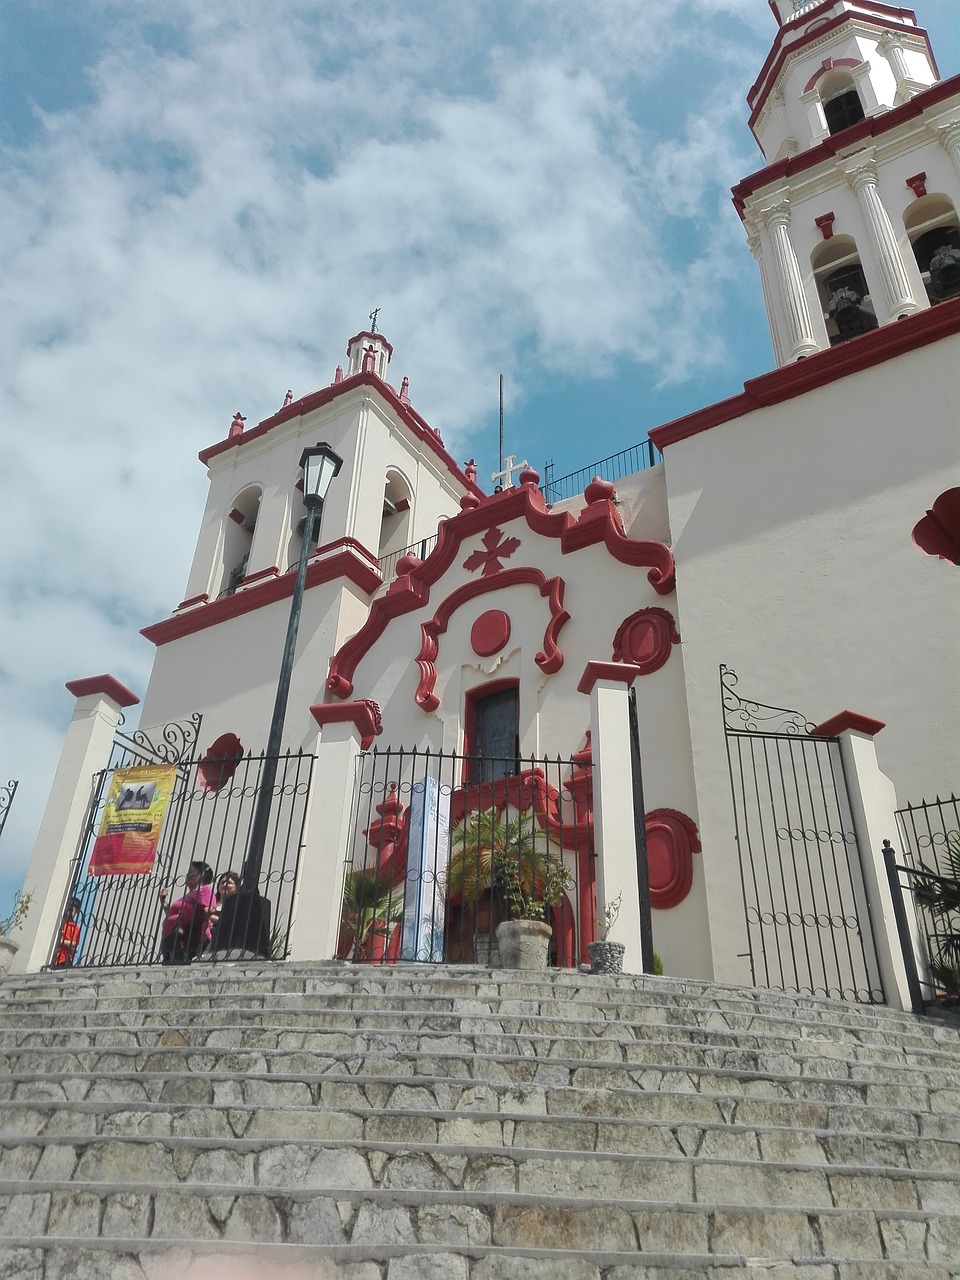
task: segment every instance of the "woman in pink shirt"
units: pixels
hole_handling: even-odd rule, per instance
[[[159,892],[159,904],[164,913],[160,950],[162,964],[182,964],[194,959],[210,936],[209,916],[215,905],[212,870],[206,862],[196,861],[190,864],[186,876],[186,892],[180,899],[168,904],[170,888],[162,888]]]

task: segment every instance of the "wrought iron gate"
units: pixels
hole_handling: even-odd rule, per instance
[[[229,870],[239,871],[244,856],[265,756],[249,755],[230,760],[228,768],[199,754],[200,714],[168,725],[155,732],[117,733],[107,767],[94,776],[91,798],[75,857],[67,896],[80,902],[80,940],[74,961],[76,967],[131,966],[157,961],[161,915],[157,898],[161,887],[170,887],[174,899],[192,861],[208,863],[216,879]],[[142,874],[90,876],[88,867],[113,773],[118,768],[153,764],[175,765],[177,773],[152,869]],[[283,959],[287,950],[314,759],[313,755],[289,752],[280,757],[274,792],[275,797],[258,888],[272,905],[271,958]],[[48,952],[51,964],[58,950],[59,925]]]
[[[727,756],[731,783],[752,980],[755,985],[865,1003],[882,1003],[885,999],[876,952],[857,836],[853,822],[839,739],[814,734],[814,726],[799,713],[744,699],[736,691],[737,675],[721,665],[721,687]]]
[[[475,757],[404,749],[374,750],[359,756],[352,814],[352,842],[345,870],[338,955],[357,963],[384,964],[400,961],[497,964],[496,927],[504,917],[506,882],[512,869],[535,898],[548,882],[565,885],[556,907],[545,914],[552,929],[549,960],[560,967],[575,967],[584,959],[596,912],[590,762],[589,750],[569,759]]]

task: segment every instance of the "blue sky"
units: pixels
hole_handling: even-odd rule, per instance
[[[21,882],[73,704],[63,682],[106,670],[142,694],[153,654],[138,628],[167,614],[181,599],[207,486],[197,450],[223,437],[237,408],[253,423],[278,408],[288,387],[298,396],[326,383],[373,306],[394,349],[393,382],[408,374],[412,400],[461,461],[475,455],[483,483],[496,463],[498,373],[506,375],[507,450],[559,475],[638,442],[650,427],[729,395],[773,364],[757,272],[729,198],[730,185],[762,165],[743,103],[776,31],[766,0],[533,0],[466,4],[387,0],[372,8],[318,0],[127,3],[24,0],[0,8],[0,492],[4,553],[0,575],[0,774],[22,782],[0,849],[0,911]],[[944,75],[960,67],[960,4],[955,0],[918,0]]]

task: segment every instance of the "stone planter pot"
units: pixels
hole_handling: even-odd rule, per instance
[[[553,927],[541,921],[531,920],[509,920],[499,924],[496,931],[501,967],[522,970],[546,970],[549,944]]]
[[[587,947],[591,970],[594,974],[611,974],[622,973],[625,950],[625,945],[607,940],[588,942]]]
[[[10,938],[0,935],[0,977],[6,975],[12,964],[13,960],[19,949],[19,944]]]

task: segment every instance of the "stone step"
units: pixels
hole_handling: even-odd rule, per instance
[[[0,1178],[14,1175],[4,1171],[11,1168],[24,1173],[32,1158],[47,1159],[47,1149],[59,1145],[82,1145],[91,1139],[198,1140],[237,1151],[260,1150],[265,1143],[330,1140],[375,1143],[432,1145],[449,1149],[476,1146],[562,1152],[727,1158],[757,1162],[769,1161],[816,1166],[850,1165],[939,1171],[950,1177],[960,1169],[960,1143],[933,1138],[895,1137],[887,1133],[837,1132],[826,1129],[635,1119],[602,1119],[483,1110],[393,1109],[356,1106],[349,1110],[233,1107],[91,1104],[64,1105],[43,1110],[0,1110]]]
[[[492,1037],[502,1041],[514,1037],[590,1044],[633,1043],[650,1046],[650,1052],[677,1054],[683,1049],[705,1053],[788,1054],[809,1060],[862,1061],[878,1064],[956,1070],[959,1056],[951,1045],[908,1046],[842,1038],[747,1033],[696,1027],[522,1016],[377,1011],[373,1014],[338,1010],[319,1014],[308,1022],[303,1012],[265,1016],[257,1011],[234,1011],[230,1019],[211,1019],[191,1009],[154,1022],[118,1025],[115,1020],[96,1026],[64,1026],[62,1019],[35,1028],[13,1027],[0,1029],[0,1052],[7,1057],[30,1048],[72,1051],[113,1048],[145,1048],[177,1042],[231,1048],[324,1048],[326,1036],[368,1033],[372,1024],[378,1032],[453,1034]]]
[[[337,1109],[350,1097],[363,1104],[388,1099],[396,1088],[421,1088],[432,1081],[447,1081],[475,1089],[516,1089],[528,1086],[545,1091],[549,1106],[569,1113],[623,1117],[643,1115],[678,1121],[691,1114],[701,1119],[726,1118],[735,1107],[739,1122],[754,1123],[753,1116],[776,1115],[775,1123],[803,1123],[810,1111],[827,1118],[825,1127],[848,1128],[852,1121],[871,1131],[913,1134],[921,1116],[928,1122],[922,1132],[947,1139],[955,1137],[956,1091],[912,1091],[906,1103],[901,1089],[893,1102],[870,1086],[823,1089],[808,1081],[765,1079],[744,1082],[734,1075],[705,1081],[695,1089],[688,1076],[680,1076],[678,1089],[670,1076],[649,1072],[639,1085],[633,1079],[582,1078],[582,1068],[551,1068],[526,1060],[496,1063],[497,1071],[485,1076],[485,1061],[448,1060],[441,1066],[462,1068],[459,1078],[425,1059],[401,1062],[386,1059],[377,1062],[354,1060],[354,1071],[237,1073],[231,1071],[191,1074],[182,1072],[76,1073],[44,1078],[33,1075],[0,1077],[0,1100],[30,1107],[49,1101],[163,1102],[221,1106],[290,1107],[328,1106]]]
[[[23,1080],[19,1099],[0,1103],[3,1127],[10,1128],[14,1116],[23,1116],[23,1126],[38,1133],[47,1119],[59,1113],[82,1115],[128,1110],[135,1113],[195,1107],[209,1114],[263,1112],[276,1115],[357,1112],[470,1113],[480,1111],[493,1115],[582,1119],[590,1123],[634,1123],[663,1122],[672,1125],[726,1126],[821,1131],[844,1135],[871,1133],[909,1140],[920,1138],[955,1142],[960,1140],[960,1117],[953,1108],[934,1113],[752,1097],[745,1094],[625,1090],[587,1090],[495,1081],[476,1083],[461,1078],[423,1075],[399,1082],[358,1071],[351,1074],[329,1073],[311,1083],[287,1078],[261,1077],[246,1080],[227,1075],[207,1081],[185,1080],[178,1074],[162,1074],[149,1079],[137,1074],[93,1079],[78,1077],[59,1082]]]
[[[875,1027],[915,1034],[921,1026],[927,1035],[954,1030],[879,1006],[858,1005],[767,990],[755,990],[687,980],[632,976],[610,979],[557,970],[538,975],[464,967],[439,971],[419,966],[283,965],[266,974],[237,967],[196,965],[176,971],[154,967],[136,970],[102,970],[30,975],[8,980],[0,992],[0,1011],[28,1000],[107,1002],[114,1011],[126,1002],[148,999],[206,1001],[215,1004],[229,988],[232,999],[246,1004],[256,998],[291,995],[303,998],[320,993],[325,1000],[373,997],[383,1007],[394,1007],[396,1000],[482,999],[500,1006],[509,1001],[525,1001],[525,1012],[539,1012],[530,1005],[547,1001],[556,1009],[559,995],[565,1007],[580,1000],[621,1008],[657,1006],[772,1017],[796,1024],[822,1020],[832,1026]]]
[[[175,1182],[215,1186],[327,1189],[333,1187],[513,1193],[549,1200],[558,1195],[615,1199],[626,1191],[630,1198],[654,1202],[724,1202],[747,1206],[885,1208],[960,1214],[960,1171],[954,1162],[951,1170],[850,1164],[807,1163],[804,1159],[744,1159],[731,1155],[683,1155],[680,1142],[671,1144],[669,1154],[525,1148],[487,1142],[483,1124],[465,1119],[451,1123],[449,1144],[434,1141],[286,1140],[122,1136],[118,1137],[49,1138],[0,1148],[0,1182],[13,1186],[29,1180],[32,1191],[51,1183],[164,1186]]]
[[[312,1246],[334,1261],[379,1260],[429,1251],[467,1253],[472,1277],[478,1259],[494,1257],[513,1262],[512,1276],[525,1274],[524,1259],[532,1257],[553,1263],[553,1275],[568,1276],[567,1261],[571,1255],[609,1275],[608,1267],[683,1264],[700,1276],[705,1265],[752,1265],[752,1280],[769,1279],[765,1259],[787,1259],[830,1264],[854,1262],[941,1265],[948,1269],[957,1262],[960,1234],[955,1217],[930,1211],[867,1208],[851,1211],[829,1207],[746,1207],[725,1202],[664,1204],[628,1197],[599,1201],[585,1194],[544,1204],[535,1197],[507,1194],[359,1190],[347,1186],[318,1190],[257,1190],[227,1185],[202,1189],[186,1186],[151,1188],[135,1183],[122,1190],[91,1183],[70,1188],[44,1183],[26,1193],[0,1183],[0,1238],[7,1250],[72,1241],[88,1247],[93,1240],[129,1254],[148,1239],[154,1248],[179,1242]],[[435,1272],[437,1279],[459,1272]]]
[[[144,1240],[126,1241],[120,1254],[109,1241],[96,1248],[83,1238],[66,1242],[61,1248],[30,1248],[30,1242],[0,1250],[2,1275],[14,1275],[20,1280],[105,1280],[559,1280],[703,1280],[707,1276],[733,1280],[953,1280],[957,1273],[950,1265],[902,1260],[844,1262],[842,1258],[801,1257],[796,1262],[712,1255],[690,1258],[650,1253],[621,1255],[565,1251],[560,1258],[550,1253],[469,1245],[469,1252],[452,1252],[449,1244],[383,1247],[373,1261],[366,1246],[322,1250],[307,1246],[231,1244],[228,1240],[214,1245],[171,1248],[168,1242]]]

